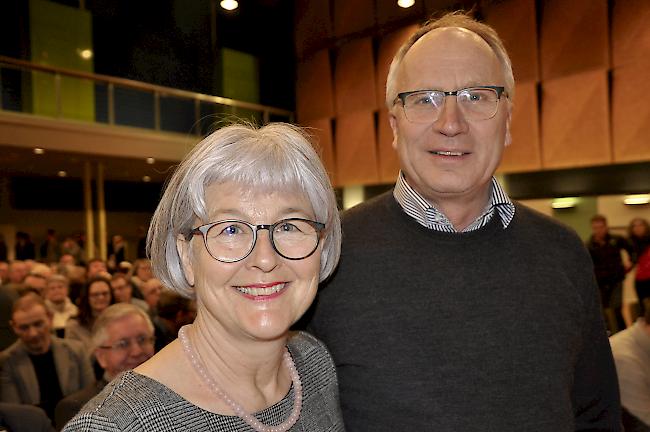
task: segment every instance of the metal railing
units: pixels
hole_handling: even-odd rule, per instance
[[[52,76],[54,107],[53,118],[66,118],[64,100],[63,79],[72,79],[93,83],[95,87],[93,94],[95,109],[94,122],[112,125],[124,125],[142,127],[159,131],[190,132],[200,135],[206,132],[204,122],[223,116],[251,117],[255,120],[267,123],[272,120],[293,121],[293,112],[269,106],[146,83],[133,80],[38,64],[8,57],[0,56],[0,110],[11,110],[25,113],[30,111],[22,108],[21,97],[16,98],[14,94],[26,91],[24,82],[32,79],[33,73],[43,73]],[[120,115],[120,99],[127,100],[139,97],[142,102],[142,95],[149,95],[153,100],[126,106],[131,117],[140,115],[143,120],[133,125],[133,121],[120,121],[120,117],[125,118],[129,115]],[[184,130],[166,128],[163,119],[166,110],[177,116],[180,111],[187,118],[189,127]],[[17,71],[21,75],[8,85],[7,71]],[[105,94],[101,86],[106,86]],[[24,71],[30,75],[24,76]],[[192,106],[188,110],[188,103]]]

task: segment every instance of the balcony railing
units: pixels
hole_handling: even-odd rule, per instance
[[[37,64],[0,55],[0,110],[49,116],[54,118],[82,120],[104,124],[137,127],[167,132],[202,135],[212,130],[219,121],[234,117],[265,123],[272,121],[293,121],[293,113],[287,110],[216,96],[193,92],[126,79]]]

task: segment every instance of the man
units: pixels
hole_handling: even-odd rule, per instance
[[[615,361],[620,387],[622,405],[627,412],[625,418],[635,425],[628,428],[626,424],[626,430],[639,430],[650,431],[650,310],[646,308],[644,317],[639,318],[631,327],[616,334],[610,338],[611,345]],[[646,305],[650,306],[649,300],[646,300]]]
[[[97,319],[92,331],[93,344],[95,345],[95,357],[104,370],[104,377],[79,391],[72,394],[60,401],[56,408],[56,422],[57,428],[62,428],[83,406],[87,402],[100,392],[108,382],[122,372],[136,367],[151,357],[154,353],[154,327],[146,312],[136,306],[124,303],[120,303],[108,307]]]
[[[53,418],[54,408],[60,399],[84,387],[93,381],[93,374],[90,363],[80,342],[60,339],[51,334],[51,317],[41,297],[34,293],[28,293],[14,302],[11,318],[11,324],[19,340],[0,354],[0,401],[35,405],[43,408],[50,418]]]
[[[624,249],[628,253],[631,260],[636,258],[631,244],[623,237],[610,234],[606,218],[601,215],[596,215],[591,218],[592,235],[588,241],[587,246],[594,264],[594,269],[601,297],[602,304],[608,323],[608,327],[612,333],[625,329],[626,325],[622,313],[622,299],[623,283],[626,273],[632,267],[624,264],[621,253]]]
[[[98,276],[104,276],[108,273],[107,269],[106,264],[102,259],[97,258],[93,258],[88,261],[87,266],[87,272],[86,276],[87,280],[91,279]],[[110,279],[110,274],[107,278]]]
[[[43,297],[47,288],[47,277],[39,273],[31,272],[24,278],[23,284],[25,287],[26,291],[31,291],[36,293]]]
[[[346,212],[343,223],[344,239],[340,267],[331,282],[322,291],[310,327],[328,346],[337,365],[342,409],[347,431],[445,431],[552,432],[580,430],[619,431],[620,409],[615,371],[601,315],[591,261],[577,234],[555,221],[511,201],[493,177],[505,146],[510,143],[510,122],[514,83],[509,58],[494,30],[461,14],[451,14],[420,29],[400,49],[389,70],[386,101],[401,169],[395,189]]]
[[[177,338],[179,329],[183,326],[192,323],[196,316],[196,305],[195,301],[183,297],[169,290],[163,290],[160,294],[157,306],[157,315],[153,318],[156,340],[156,351],[160,350]]]
[[[24,261],[20,260],[15,260],[17,261],[12,261],[9,265],[9,270],[8,275],[9,283],[16,284],[22,284],[29,271],[27,265]]]
[[[149,311],[151,316],[155,316],[157,314],[157,310],[158,304],[162,290],[162,286],[161,281],[155,278],[152,278],[143,283],[140,289],[141,292],[145,301],[149,307]]]
[[[149,311],[149,305],[144,300],[133,297],[133,287],[127,276],[122,273],[115,273],[112,277],[110,282],[114,298],[116,303],[128,303],[136,305],[146,311]]]

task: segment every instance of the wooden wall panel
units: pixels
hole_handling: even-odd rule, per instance
[[[335,99],[336,113],[340,114],[363,110],[375,110],[377,106],[377,98],[375,92],[375,70],[371,38],[357,39],[344,45],[339,49],[336,61],[335,74]]]
[[[612,13],[612,59],[613,67],[617,67],[642,62],[647,64],[649,61],[648,56],[650,52],[650,1],[646,0],[620,0],[614,2]]]
[[[310,57],[304,59],[297,64],[297,72],[296,93],[297,119],[301,122],[314,119],[325,118],[334,116],[334,99],[329,52],[326,50],[321,50]]]
[[[328,118],[324,119],[320,119],[312,120],[302,123],[301,126],[305,127],[313,138],[312,139],[315,147],[328,173],[333,184],[336,184],[336,164],[334,152],[332,130],[332,120]]]
[[[541,159],[537,89],[537,83],[531,82],[516,85],[515,91],[516,95],[511,122],[511,133],[512,141],[510,146],[506,147],[499,169],[500,172],[517,172],[537,170],[542,168]]]
[[[541,26],[540,55],[542,79],[550,79],[591,69],[605,68],[609,67],[608,14],[607,0],[548,0],[542,2],[543,8]]]
[[[536,11],[535,0],[507,0],[490,5],[487,9],[484,21],[496,30],[503,41],[512,63],[514,75],[517,81],[539,81],[539,70]]]
[[[294,28],[296,52],[300,58],[305,52],[316,47],[332,36],[332,25],[330,13],[330,2],[326,0],[313,1],[307,0],[297,0],[295,3]]]
[[[565,168],[604,164],[611,163],[610,129],[609,122],[607,70],[586,72],[543,82],[542,117],[542,144],[543,166],[547,168]]]
[[[650,83],[647,65],[636,65],[638,66],[621,67],[614,70],[613,75],[612,110],[612,123],[614,147],[614,161],[619,162],[629,162],[645,160],[650,160],[650,106],[646,97],[650,92]]]
[[[418,25],[411,25],[389,34],[383,37],[379,45],[378,55],[376,69],[376,87],[377,107],[385,107],[385,88],[387,75],[393,58],[401,46],[408,38],[411,34],[417,30]]]
[[[369,111],[361,111],[338,116],[336,121],[335,136],[335,150],[337,170],[337,180],[339,185],[372,184],[379,181],[376,143],[374,113]]]
[[[336,37],[340,37],[363,31],[372,28],[375,24],[375,4],[374,0],[334,0],[334,33]]]
[[[412,7],[408,8],[399,7],[396,1],[390,0],[376,1],[377,15],[378,26],[384,26],[385,24],[402,21],[402,22],[409,19],[416,20],[420,17],[426,15],[424,2],[420,1],[416,1]]]
[[[392,183],[396,181],[400,167],[397,153],[392,146],[393,140],[393,135],[388,118],[388,111],[384,109],[379,110],[378,133],[378,151],[379,175],[381,183]]]

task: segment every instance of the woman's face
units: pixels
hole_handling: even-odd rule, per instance
[[[646,227],[642,220],[637,219],[632,222],[632,227],[631,231],[634,236],[638,237],[642,237],[649,234],[647,231]]]
[[[62,281],[54,280],[49,282],[47,287],[46,294],[47,299],[54,303],[60,303],[64,301],[68,294],[68,286]]]
[[[89,286],[88,295],[88,299],[90,307],[93,313],[93,315],[97,315],[109,306],[111,299],[111,289],[108,283],[101,281],[95,281]]]
[[[268,229],[257,231],[257,239],[254,249],[245,259],[232,263],[226,263],[215,260],[206,250],[202,236],[196,234],[190,242],[178,241],[188,282],[194,285],[197,296],[198,317],[202,317],[218,331],[226,332],[229,336],[251,340],[272,340],[286,336],[289,328],[309,307],[316,294],[319,278],[322,240],[313,255],[300,260],[290,260],[282,257],[275,252],[270,241]],[[286,218],[315,219],[311,204],[302,194],[282,191],[264,193],[247,190],[232,183],[210,185],[206,190],[206,201],[211,222],[229,219],[235,219],[255,224],[272,224]],[[186,253],[188,244],[192,254]]]

